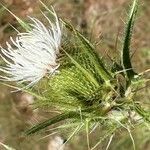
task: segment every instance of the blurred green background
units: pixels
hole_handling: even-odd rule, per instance
[[[42,0],[49,7],[52,5],[59,16],[70,22],[93,42],[97,44],[97,50],[101,52],[101,54],[105,56],[109,55],[115,57],[119,55],[120,48],[123,32],[125,19],[127,16],[127,11],[131,2],[130,0]],[[35,135],[30,137],[24,138],[20,136],[23,131],[32,125],[53,115],[54,114],[50,108],[46,112],[41,109],[33,109],[31,106],[35,99],[29,94],[20,92],[12,93],[10,88],[0,84],[0,142],[4,143],[18,150],[55,150],[53,144],[59,144],[61,138],[65,139],[66,138],[65,134],[52,132],[54,135],[46,137],[42,134]],[[132,50],[131,54],[133,54],[132,61],[137,72],[142,72],[150,66],[150,23],[149,19],[150,13],[150,0],[140,0],[140,8],[137,17],[132,44]],[[40,18],[41,14],[40,10],[44,10],[38,0],[0,0],[0,3],[6,6],[15,14],[21,18],[26,18],[26,16],[35,16]],[[10,36],[15,36],[16,34],[15,30],[9,24],[20,30],[20,28],[17,22],[13,16],[1,7],[0,8],[0,45],[5,46],[5,42],[8,41]],[[121,129],[115,136],[109,149],[112,150],[131,150],[133,149],[131,140],[127,132]],[[140,128],[134,129],[133,134],[137,150],[150,150],[150,134],[148,130],[141,126]],[[65,150],[87,150],[85,135],[82,133],[75,137],[65,146]],[[144,101],[145,105],[149,105],[150,93],[149,88],[140,89],[137,99]],[[98,129],[97,133],[92,136],[91,142],[95,144],[102,129]],[[102,150],[106,148],[107,141],[100,145],[97,149]],[[4,63],[0,59],[0,64]],[[0,146],[0,150],[5,148]]]

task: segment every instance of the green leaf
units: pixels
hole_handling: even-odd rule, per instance
[[[49,126],[59,122],[67,119],[72,118],[80,117],[78,113],[72,112],[67,112],[69,113],[64,113],[56,116],[41,123],[34,126],[25,132],[26,136],[27,135],[33,134]]]
[[[130,54],[130,50],[131,40],[133,28],[134,24],[137,11],[138,7],[138,0],[134,0],[130,11],[129,18],[127,24],[127,28],[126,26],[124,41],[122,53],[121,58],[122,67],[123,67],[128,78],[130,81],[133,78],[136,73],[133,70],[131,62]]]

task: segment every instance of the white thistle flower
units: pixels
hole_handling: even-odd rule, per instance
[[[57,16],[54,12],[54,16],[55,20],[53,24],[46,15],[44,15],[47,20],[48,20],[49,25],[47,28],[42,22],[35,18],[29,17],[33,23],[29,25],[33,29],[25,33],[18,33],[18,34],[15,40],[13,40],[11,36],[10,39],[12,42],[13,46],[12,46],[7,42],[6,41],[7,46],[7,50],[1,47],[0,46],[1,52],[0,54],[2,59],[6,62],[6,66],[4,67],[0,66],[0,71],[7,74],[7,76],[0,76],[1,80],[10,81],[14,81],[20,84],[23,83],[28,83],[27,87],[29,87],[35,84],[36,83],[47,74],[52,74],[56,72],[59,65],[56,61],[57,57],[57,55],[59,52],[59,48],[61,41],[62,32],[61,31],[61,27]]]

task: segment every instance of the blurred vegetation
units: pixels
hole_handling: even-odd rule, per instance
[[[116,55],[120,49],[120,43],[123,32],[124,22],[126,10],[129,6],[130,0],[49,0],[42,0],[49,6],[53,5],[56,11],[61,17],[66,19],[70,22],[85,35],[89,37],[89,39],[97,44],[97,49],[102,51],[100,52],[109,59],[109,55],[116,57]],[[33,108],[30,105],[34,99],[23,93],[10,93],[11,89],[0,85],[0,142],[5,143],[18,150],[33,150],[48,149],[47,146],[50,139],[49,137],[41,140],[39,139],[44,136],[39,134],[31,137],[23,138],[21,137],[21,133],[30,126],[46,118],[50,115],[54,115],[53,110],[48,110],[46,113],[42,110],[36,109],[32,111]],[[150,66],[150,29],[150,23],[148,20],[150,13],[149,4],[150,6],[150,0],[143,0],[140,5],[139,18],[137,18],[132,45],[132,52],[133,56],[132,60],[137,71],[142,72]],[[36,0],[0,0],[0,3],[6,6],[19,17],[24,18],[28,15],[32,15],[40,17],[40,9],[42,9],[39,2]],[[10,24],[19,30],[19,25],[13,16],[1,7],[0,8],[0,41],[1,45],[5,45],[5,41],[9,40],[9,36],[14,36],[16,33]],[[150,132],[142,126],[140,128],[134,129],[133,135],[137,150],[150,150]],[[111,144],[110,149],[115,150],[120,150],[133,149],[131,140],[128,133],[122,129],[116,135]],[[87,150],[86,141],[86,136],[81,134],[82,135],[74,137],[70,144],[68,144],[67,149],[72,150]],[[150,104],[149,105],[150,93],[148,86],[137,93],[137,99],[144,102],[149,110]],[[96,133],[92,134],[91,143],[95,143],[99,138],[99,133],[101,133],[103,129],[96,129]],[[101,143],[98,149],[105,149],[108,141]],[[66,136],[63,131],[61,134],[65,139],[68,132],[66,129]],[[4,149],[1,146],[0,149]]]

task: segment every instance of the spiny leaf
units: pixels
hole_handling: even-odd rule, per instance
[[[34,133],[39,131],[49,126],[59,122],[67,119],[72,118],[80,117],[78,113],[72,112],[67,112],[69,113],[64,113],[56,116],[43,122],[39,124],[34,126],[25,132],[26,135],[34,134]]]
[[[77,120],[77,122],[81,121],[81,117],[79,112],[77,111],[68,111],[70,112],[66,112],[58,115],[52,118],[45,121],[34,126],[25,132],[25,135],[30,135],[35,133],[43,129],[44,129],[49,126],[57,123],[61,121],[63,121],[67,119],[72,119],[73,121],[73,119]],[[89,118],[89,114],[92,112],[94,115],[94,111],[97,109],[99,109],[99,107],[97,106],[95,107],[88,108],[81,110],[82,114],[82,119],[85,120],[88,116]],[[91,119],[95,120],[93,118],[93,117]]]
[[[124,42],[123,47],[121,58],[122,66],[125,70],[125,72],[129,80],[131,80],[136,73],[133,70],[131,62],[130,54],[130,50],[131,38],[134,24],[135,18],[137,12],[138,4],[138,0],[134,0],[130,11],[129,18],[128,23],[127,21],[127,26],[125,32]]]

